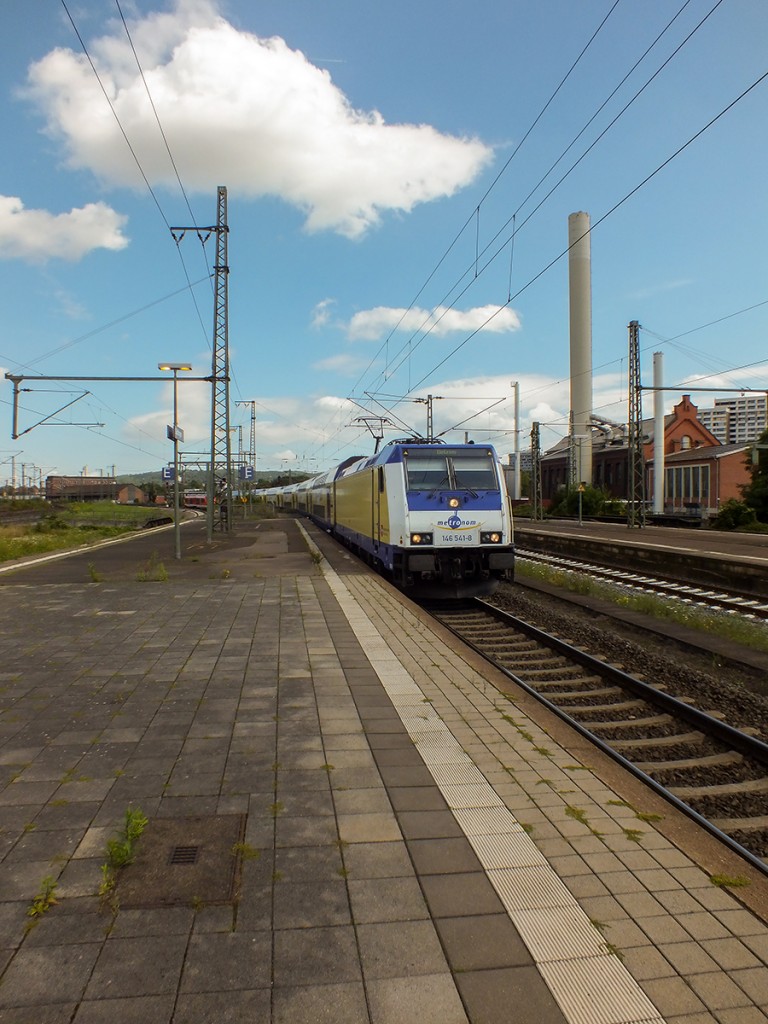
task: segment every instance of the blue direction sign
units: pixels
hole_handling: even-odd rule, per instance
[[[239,467],[238,473],[239,479],[244,480],[254,480],[255,474],[254,467],[249,465]]]
[[[173,481],[175,478],[175,467],[171,466],[164,466],[161,470],[161,476],[162,480],[167,481]]]

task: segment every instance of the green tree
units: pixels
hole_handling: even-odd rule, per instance
[[[756,522],[755,510],[744,502],[736,499],[728,499],[720,507],[717,514],[712,521],[713,528],[719,530],[733,530],[748,527]]]
[[[148,501],[154,503],[156,498],[162,491],[161,485],[154,481],[150,480],[139,484],[140,488],[146,496]]]
[[[579,516],[579,498],[581,493],[581,515],[586,516],[596,516],[602,514],[608,498],[607,493],[601,489],[586,484],[583,491],[579,493],[578,486],[558,488],[550,515],[555,516]]]
[[[750,450],[747,456],[747,464],[750,474],[750,483],[741,487],[744,503],[754,510],[757,520],[762,523],[768,523],[768,429],[759,436],[754,448]]]

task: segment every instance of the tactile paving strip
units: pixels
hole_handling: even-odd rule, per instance
[[[325,577],[415,744],[459,824],[472,824],[465,833],[566,1018],[573,1024],[666,1024],[662,1017],[634,979],[611,952],[600,933],[565,888],[519,824],[508,811],[471,759],[451,761],[458,742],[435,713],[414,714],[415,682],[407,675],[373,624],[333,570],[324,563]],[[498,831],[505,811],[509,814],[508,829]],[[533,879],[529,872],[539,872],[533,889],[525,888]],[[535,907],[530,906],[532,894],[538,894]]]

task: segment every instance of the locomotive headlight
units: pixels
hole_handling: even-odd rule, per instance
[[[460,507],[460,502],[459,498],[455,497],[451,497],[448,501],[448,506],[455,509]]]
[[[480,539],[482,544],[499,544],[502,540],[502,535],[497,532],[481,532]]]
[[[433,533],[410,533],[410,541],[412,545],[421,545],[419,546],[430,545],[433,543]]]

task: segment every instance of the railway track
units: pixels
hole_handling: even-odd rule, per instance
[[[30,524],[39,521],[42,517],[42,513],[37,509],[24,509],[16,511],[3,508],[0,512],[0,526],[24,524]]]
[[[768,620],[768,601],[741,592],[717,590],[668,578],[659,577],[617,568],[612,568],[589,561],[558,555],[554,555],[518,548],[516,553],[518,561],[525,561],[555,570],[577,573],[636,592],[670,598],[710,610],[755,620]]]
[[[602,749],[763,872],[768,874],[768,743],[726,724],[719,716],[708,714],[664,692],[663,688],[637,678],[581,650],[573,641],[552,636],[479,599],[459,606],[432,608],[431,613],[457,636]]]

